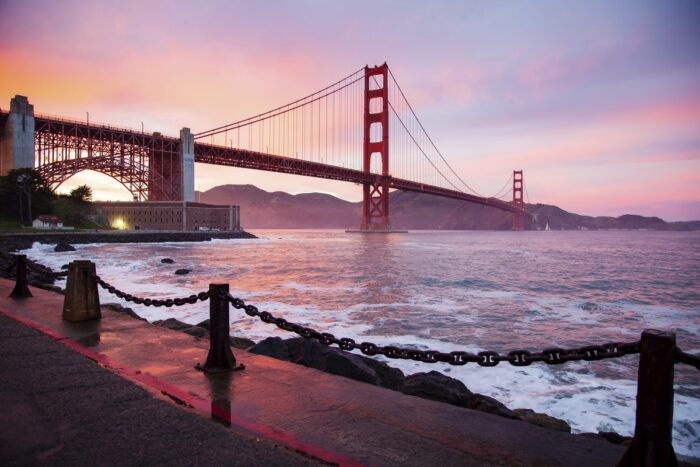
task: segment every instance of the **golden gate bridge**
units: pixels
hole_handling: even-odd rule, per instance
[[[300,175],[356,183],[363,187],[361,230],[370,231],[390,230],[389,191],[397,189],[440,196],[493,207],[513,214],[513,230],[523,230],[526,211],[523,198],[524,185],[522,169],[514,171],[500,190],[491,196],[484,196],[472,188],[453,168],[441,152],[421,122],[389,67],[385,64],[373,67],[366,66],[320,90],[282,106],[248,118],[194,134],[186,127],[176,137],[34,113],[26,97],[16,95],[9,111],[0,111],[0,161],[0,172],[5,173],[11,168],[36,167],[54,190],[72,176],[84,170],[92,170],[108,175],[120,183],[138,200],[163,201],[194,201],[194,162]]]

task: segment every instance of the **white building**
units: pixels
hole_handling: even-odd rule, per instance
[[[45,229],[62,229],[63,225],[62,221],[57,216],[49,215],[40,215],[34,220],[32,225],[34,228]]]

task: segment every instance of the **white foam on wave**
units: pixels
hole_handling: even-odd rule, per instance
[[[341,286],[312,286],[307,284],[303,284],[296,282],[291,281],[280,284],[280,287],[293,290],[307,292],[355,292],[359,290],[359,287]]]

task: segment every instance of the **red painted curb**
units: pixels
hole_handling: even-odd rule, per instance
[[[180,388],[171,385],[151,375],[118,364],[102,353],[91,350],[47,327],[0,306],[0,313],[28,327],[52,338],[74,351],[86,357],[104,367],[110,371],[138,384],[155,390],[205,415],[212,416],[219,420],[229,422],[237,427],[263,437],[283,444],[293,449],[328,462],[345,466],[359,466],[364,464],[334,452],[306,443],[285,432],[267,426],[254,423],[231,414],[230,409],[226,409]]]

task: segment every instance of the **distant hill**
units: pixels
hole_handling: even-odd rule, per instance
[[[353,203],[323,193],[311,193],[294,195],[284,192],[268,192],[251,185],[222,185],[198,194],[200,202],[215,204],[233,204],[241,206],[241,223],[244,228],[354,228],[360,225],[360,203]],[[409,229],[464,230],[510,230],[512,221],[510,213],[493,208],[451,199],[411,192],[395,191],[390,194],[391,218],[393,227]],[[625,215],[618,217],[600,217],[584,216],[567,212],[556,206],[541,204],[527,204],[526,209],[535,215],[533,219],[526,219],[526,229],[543,229],[547,222],[552,230],[648,229],[653,230],[700,230],[700,221],[668,223],[657,217],[647,217],[636,215]]]

